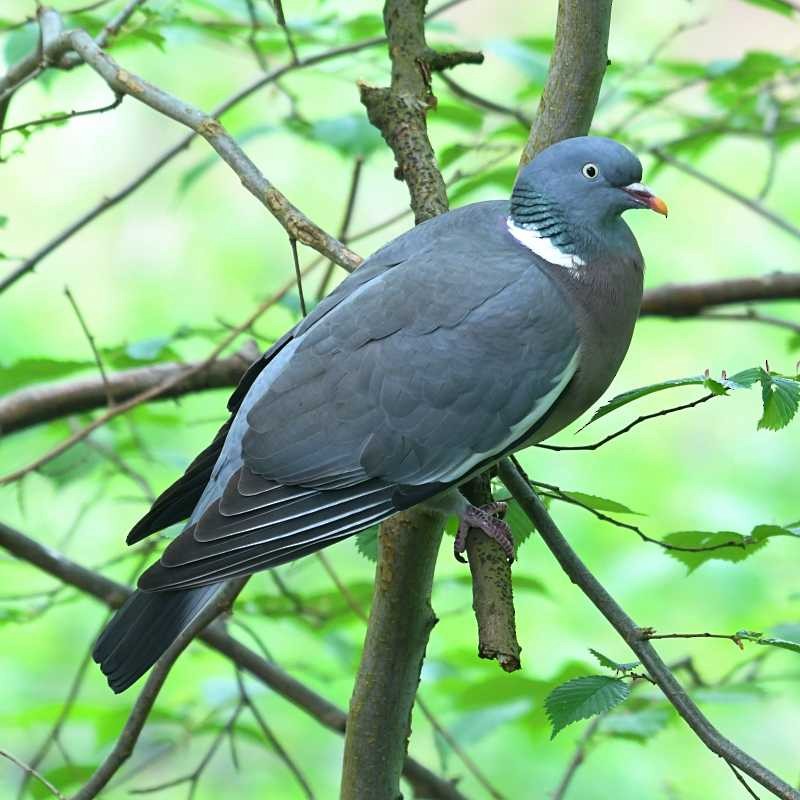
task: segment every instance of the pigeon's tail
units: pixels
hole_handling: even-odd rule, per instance
[[[220,587],[220,583],[189,590],[154,592],[137,591],[132,594],[106,627],[95,645],[92,656],[108,679],[109,685],[115,693],[120,693],[130,686],[153,665],[180,633],[212,599]]]

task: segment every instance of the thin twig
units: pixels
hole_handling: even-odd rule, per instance
[[[243,676],[240,669],[236,668],[235,673],[240,696],[244,705],[251,713],[265,738],[270,744],[277,755],[297,781],[308,800],[314,800],[314,794],[309,782],[297,764],[279,741],[269,726],[247,690]]]
[[[800,335],[800,323],[796,323],[782,318],[764,314],[752,308],[748,308],[743,312],[739,313],[725,312],[701,312],[698,316],[704,319],[728,321],[750,321],[758,323],[781,328]]]
[[[232,661],[327,729],[341,735],[345,729],[347,717],[345,712],[259,654],[228,634],[219,625],[211,625],[198,636],[209,647]],[[64,555],[40,544],[32,538],[0,522],[0,547],[15,557],[30,564],[112,608],[118,608],[132,594],[129,588],[73,561]],[[465,800],[464,796],[448,781],[442,778],[411,757],[406,756],[403,773],[418,795],[436,800]],[[233,622],[241,627],[235,616]]]
[[[34,769],[20,760],[4,749],[0,748],[0,756],[10,761],[16,765],[26,773],[34,777],[47,788],[51,794],[60,800],[66,800],[65,796],[48,780],[42,775]]]
[[[338,234],[338,238],[343,244],[347,244],[350,240],[348,236],[364,162],[364,156],[358,155],[354,160],[352,175],[343,217]],[[325,296],[336,265],[330,260],[317,290],[316,297],[317,303]],[[404,210],[403,215],[408,212]]]
[[[289,241],[292,252],[296,283],[300,302],[301,312],[303,317],[307,316],[307,311],[304,294],[301,270],[299,262],[297,244],[297,240],[290,236]]]
[[[286,42],[291,54],[292,63],[298,63],[299,59],[298,53],[283,11],[282,0],[273,0],[277,22],[284,32]]]
[[[126,401],[115,405],[99,417],[79,430],[50,450],[27,465],[1,478],[0,485],[5,485],[18,480],[32,471],[36,470],[87,437],[91,433],[104,425],[112,419],[146,402],[159,396],[180,383],[188,377],[199,372],[212,364],[227,346],[241,333],[246,330],[269,308],[278,302],[295,285],[293,280],[286,284],[279,291],[263,302],[256,309],[246,320],[231,331],[211,352],[206,358],[183,371],[175,374],[153,387],[146,390]]]
[[[696,547],[675,545],[655,538],[646,534],[636,525],[624,522],[608,515],[569,495],[558,487],[551,484],[530,480],[531,484],[538,489],[545,489],[550,497],[580,508],[590,513],[598,519],[620,528],[634,532],[645,542],[657,545],[663,549],[677,552],[698,553],[711,552],[731,547],[746,549],[745,543],[733,541],[726,542],[713,545]],[[515,456],[510,457],[519,471],[523,471]]]
[[[448,87],[455,95],[478,107],[497,113],[514,118],[527,130],[531,127],[533,120],[519,109],[514,108],[500,104],[492,100],[478,95],[463,87],[444,72],[439,72],[438,76]]]
[[[679,159],[660,148],[652,148],[648,151],[659,160],[704,183],[737,202],[796,238],[800,238],[800,229],[780,215],[766,208],[762,203],[743,194],[720,182],[713,177],[699,170],[690,164]]]
[[[163,685],[173,665],[183,651],[195,637],[221,614],[229,610],[249,578],[239,578],[226,583],[213,599],[181,632],[153,667],[112,750],[92,776],[71,800],[91,800],[101,792],[109,781],[131,755]]]
[[[722,735],[703,714],[686,692],[649,642],[641,639],[639,628],[580,559],[551,518],[547,510],[529,484],[507,458],[499,463],[500,477],[538,531],[540,536],[565,573],[610,623],[632,650],[678,713],[708,749],[726,760],[783,800],[800,800],[800,793],[754,758],[743,751]]]
[[[726,759],[725,761],[730,768],[736,778],[750,796],[756,800],[760,800],[758,796],[750,786],[742,775],[732,763]]]
[[[0,130],[0,135],[12,132],[25,130],[34,127],[57,123],[79,117],[104,113],[117,108],[123,101],[124,95],[116,93],[114,101],[106,105],[89,109],[59,113],[38,119],[39,120],[33,120]]]
[[[564,446],[541,443],[534,445],[539,448],[557,451],[592,451],[597,449],[609,442],[626,433],[638,425],[648,420],[695,407],[712,399],[717,396],[712,393],[704,396],[692,402],[660,410],[660,411],[641,416],[619,430],[590,445],[572,446]]]
[[[552,795],[552,800],[563,800],[578,769],[585,762],[589,744],[597,732],[605,715],[598,716],[586,727],[581,736],[561,778],[558,785]]]
[[[106,396],[107,405],[110,409],[114,404],[114,399],[106,370],[99,352],[97,348],[95,339],[89,328],[83,315],[72,293],[68,287],[64,287],[64,292],[78,320],[80,326],[90,346],[94,360],[100,374]]]

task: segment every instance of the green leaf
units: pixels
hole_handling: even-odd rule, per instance
[[[641,512],[634,511],[627,506],[616,501],[607,498],[575,491],[566,491],[562,490],[563,494],[578,502],[595,510],[620,514],[629,514],[633,515],[644,516]]]
[[[800,653],[800,642],[774,637],[761,637],[753,641],[760,645],[771,646],[788,650],[798,653]]]
[[[600,664],[600,665],[617,672],[623,673],[631,671],[642,663],[638,661],[632,662],[618,662],[614,661],[598,651],[590,647],[589,650],[595,657]]]
[[[645,708],[625,713],[613,713],[603,719],[600,726],[600,731],[606,735],[642,743],[651,738],[665,728],[673,717],[669,708],[659,707],[661,708]]]
[[[758,423],[758,429],[765,429],[776,431],[786,426],[796,414],[800,403],[800,384],[797,380],[764,372],[761,378],[763,409],[763,414]]]
[[[519,505],[515,500],[511,499],[507,503],[508,508],[504,519],[511,529],[512,536],[514,541],[515,547],[518,548],[528,539],[535,529],[528,516],[524,513]]]
[[[690,573],[706,562],[713,560],[719,560],[735,563],[742,561],[765,546],[769,538],[776,536],[793,535],[791,531],[780,526],[768,525],[760,525],[753,528],[749,535],[726,531],[713,532],[693,531],[684,531],[671,533],[662,538],[665,543],[675,546],[705,548],[699,552],[692,552],[673,550],[667,550],[668,555],[678,560],[687,566]],[[712,550],[707,549],[731,542],[731,546]]]
[[[461,743],[469,745],[477,742],[501,726],[505,726],[530,712],[533,704],[530,698],[521,698],[511,702],[502,704],[493,704],[465,715],[449,726],[450,733]]]
[[[86,476],[103,462],[103,456],[83,443],[78,443],[38,468],[39,473],[46,476],[57,486],[62,486]]]
[[[84,369],[95,366],[93,361],[63,360],[44,358],[27,358],[16,361],[11,365],[0,367],[0,392],[4,393],[19,389],[29,384],[56,380]]]
[[[555,688],[545,700],[546,713],[552,725],[551,739],[555,737],[563,728],[570,724],[608,711],[626,700],[630,693],[630,686],[621,679],[598,675],[575,678]]]
[[[361,555],[373,562],[377,562],[378,533],[379,526],[373,526],[358,533],[355,538],[356,548]]]
[[[668,389],[681,386],[695,385],[702,386],[705,380],[705,376],[699,375],[679,379],[669,380],[627,391],[613,398],[595,412],[587,425],[632,402],[648,395]]]
[[[745,2],[768,9],[776,13],[791,17],[793,15],[794,9],[786,0],[745,0]]]
[[[776,638],[777,638],[800,644],[800,623],[783,623],[772,628],[772,632]]]
[[[8,221],[8,217],[4,215],[0,215],[0,229],[5,228],[7,225]]]

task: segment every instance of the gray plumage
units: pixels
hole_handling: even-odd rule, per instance
[[[129,543],[190,514],[187,526],[140,579],[140,587],[103,633],[93,653],[116,692],[137,679],[209,600],[221,580],[287,562],[339,540],[412,505],[426,501],[461,514],[468,507],[454,487],[506,453],[558,431],[586,410],[607,388],[628,348],[641,297],[643,264],[636,242],[620,215],[623,210],[650,204],[627,191],[641,179],[641,165],[629,151],[612,141],[585,137],[550,147],[522,172],[511,200],[472,204],[425,222],[381,248],[253,366],[229,405],[235,414],[215,440],[132,531]],[[559,266],[534,253],[539,244],[585,262],[580,268]],[[581,171],[589,161],[601,174],[591,181]]]

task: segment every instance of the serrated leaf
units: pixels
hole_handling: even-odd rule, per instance
[[[772,632],[775,638],[781,639],[800,644],[800,623],[783,623],[772,628]]]
[[[515,500],[512,499],[506,502],[508,507],[505,517],[505,521],[509,525],[516,549],[518,548],[528,539],[535,529],[528,516],[524,513],[519,505]]]
[[[598,675],[575,678],[555,688],[545,700],[545,709],[552,726],[551,740],[564,728],[573,723],[608,711],[626,700],[630,693],[630,686],[621,679]]]
[[[800,382],[792,379],[764,372],[761,378],[762,390],[763,414],[758,423],[757,429],[779,430],[787,425],[795,415],[800,405]]]
[[[792,535],[791,531],[780,526],[768,525],[754,526],[749,535],[728,531],[709,532],[697,531],[685,531],[670,533],[662,538],[665,543],[675,546],[705,548],[699,552],[666,550],[667,554],[686,565],[690,573],[706,562],[713,560],[721,560],[733,563],[742,561],[765,546],[770,538],[775,536]],[[731,542],[731,546],[712,550],[710,548]]]
[[[359,553],[370,561],[377,562],[378,532],[378,526],[373,526],[358,533],[355,538],[355,545]]]
[[[595,412],[587,425],[634,401],[651,394],[675,387],[693,385],[703,385],[705,377],[700,375],[677,379],[669,380],[627,391],[613,398]]]
[[[774,637],[761,637],[755,640],[755,642],[760,645],[770,646],[788,650],[798,653],[800,653],[800,642]]]
[[[574,491],[566,491],[562,490],[563,494],[590,508],[600,511],[609,512],[620,514],[628,514],[642,516],[644,515],[631,509],[627,506],[623,504],[613,500],[595,495]]]
[[[589,650],[601,665],[616,672],[624,673],[629,672],[639,666],[641,662],[637,661],[631,662],[617,662],[609,658],[595,649],[589,647]]]
[[[643,743],[663,730],[673,717],[669,708],[645,708],[635,711],[610,714],[602,720],[599,731],[607,735]]]

